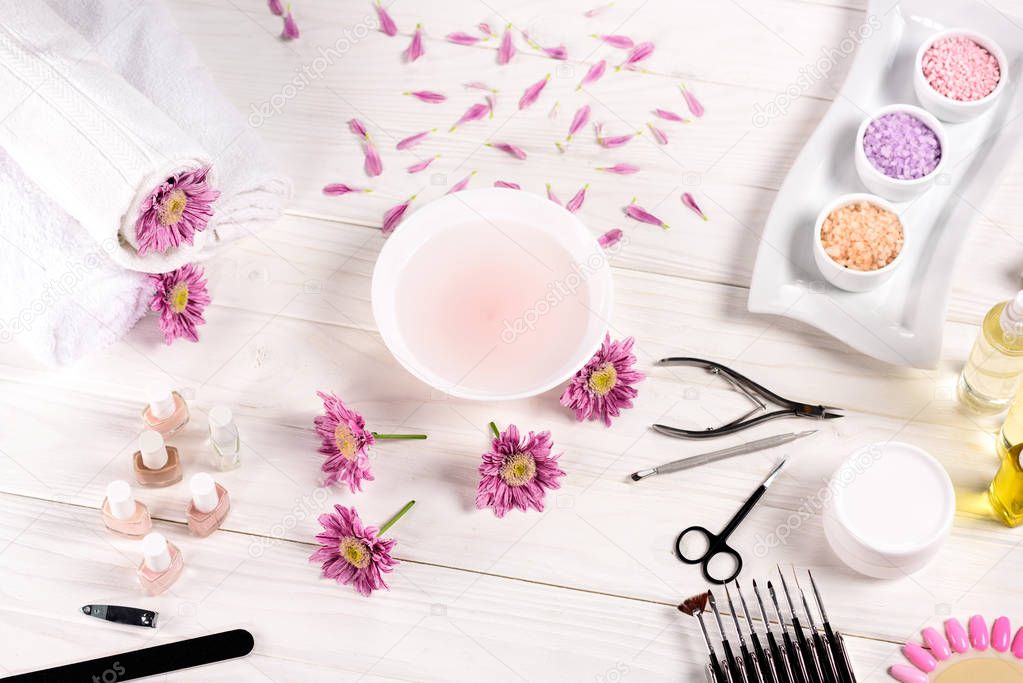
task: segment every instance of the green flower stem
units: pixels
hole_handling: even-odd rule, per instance
[[[416,501],[411,499],[406,505],[379,529],[378,535],[382,536],[385,533],[402,517],[413,507]]]
[[[493,421],[489,423],[489,426],[495,437],[496,438],[500,438],[500,432],[498,428],[495,423]]]
[[[383,434],[375,432],[371,432],[376,439],[392,439],[415,440],[423,440],[429,438],[424,434]]]

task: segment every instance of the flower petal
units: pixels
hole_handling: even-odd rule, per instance
[[[271,13],[277,16],[282,16],[284,13],[284,8],[280,0],[268,0],[268,8],[270,9]]]
[[[682,194],[682,202],[689,208],[700,216],[705,221],[709,220],[707,216],[697,204],[691,193],[686,192]]]
[[[482,82],[474,81],[475,82],[464,83],[463,86],[467,89],[475,89],[489,92],[494,93],[498,93],[497,89],[493,88]]]
[[[606,44],[619,49],[632,49],[636,43],[630,38],[623,35],[605,35],[591,34],[593,38],[597,38]]]
[[[566,60],[568,56],[566,47],[563,44],[555,47],[542,47],[541,50],[549,57],[558,60]]]
[[[628,175],[636,173],[640,170],[640,167],[627,163],[619,163],[612,166],[597,167],[596,170],[621,175]]]
[[[566,203],[565,208],[570,212],[574,213],[580,208],[581,208],[585,200],[587,190],[590,185],[586,184]]]
[[[416,163],[410,166],[406,169],[409,174],[417,173],[422,171],[429,167],[435,159],[439,158],[439,154],[427,159]]]
[[[294,18],[289,5],[286,13],[283,18],[283,28],[281,36],[282,40],[293,40],[300,37],[300,32],[297,24]]]
[[[381,31],[387,35],[392,37],[398,34],[397,26],[387,11],[383,6],[381,0],[377,0],[375,7],[380,24]]]
[[[574,116],[565,141],[570,141],[575,134],[588,123],[590,116],[591,109],[589,105],[584,105],[578,109]]]
[[[536,102],[539,96],[550,80],[549,72],[544,78],[527,87],[520,99],[518,105],[519,110],[523,110],[529,107]]]
[[[659,226],[667,230],[670,227],[660,219],[641,207],[635,204],[635,197],[624,210],[625,214],[629,217],[640,222]]]
[[[593,83],[600,79],[605,74],[607,61],[603,59],[590,67],[577,87],[576,90],[580,90],[584,87]]]
[[[399,141],[396,145],[396,149],[400,151],[410,149],[416,146],[432,133],[436,132],[436,128],[429,130],[414,134]]]
[[[410,63],[415,61],[425,54],[425,50],[423,45],[422,28],[422,24],[417,24],[411,41],[404,53],[405,60]]]
[[[491,110],[489,103],[475,103],[468,109],[456,123],[451,126],[450,131],[454,131],[459,126],[465,123],[478,120],[485,117]]]
[[[623,231],[617,228],[610,230],[598,238],[598,242],[602,248],[607,248],[613,246],[619,242],[623,235]]]
[[[322,191],[324,195],[335,196],[339,196],[351,193],[368,193],[372,191],[370,188],[362,188],[351,186],[341,183],[334,183],[324,186]]]
[[[639,133],[633,133],[615,136],[603,136],[602,131],[602,124],[595,124],[597,143],[604,148],[616,148],[624,145],[631,141]]]
[[[477,27],[480,32],[487,36],[491,37],[496,36],[496,34],[488,23],[484,22],[480,22]]]
[[[630,51],[624,62],[616,68],[620,69],[624,67],[629,68],[640,62],[645,60],[651,56],[654,51],[655,47],[652,42],[643,42],[634,46]]]
[[[470,46],[478,43],[486,39],[462,32],[453,32],[446,35],[445,39],[449,42],[460,45]]]
[[[604,5],[598,6],[584,12],[584,16],[588,18],[592,18],[601,15],[613,6],[613,2]]]
[[[367,140],[369,136],[368,131],[363,123],[358,118],[353,118],[348,121],[348,127],[352,133]]]
[[[494,182],[494,187],[510,189],[521,190],[521,186],[516,183],[505,181],[499,180]]]
[[[551,184],[547,182],[546,186],[546,190],[547,198],[560,206],[563,204],[558,197],[553,192]]]
[[[508,143],[486,143],[486,146],[494,148],[504,152],[521,160],[525,160],[527,157],[527,153],[519,147]]]
[[[502,36],[501,42],[498,51],[498,63],[501,65],[507,65],[517,52],[514,45],[511,30],[511,24],[508,24]]]
[[[440,93],[432,91],[422,90],[424,91],[407,91],[402,94],[414,97],[422,102],[431,103],[441,103],[446,101],[447,97]]]
[[[703,116],[705,112],[704,108],[694,94],[684,85],[680,84],[680,88],[685,99],[688,108],[691,114],[696,117],[699,118]]]
[[[379,176],[382,172],[382,160],[374,144],[368,139],[364,141],[364,152],[365,156],[364,165],[365,172],[372,177]]]
[[[559,101],[555,101],[555,102],[548,114],[548,118],[552,120],[557,118],[559,111]]]
[[[474,170],[466,176],[461,180],[454,184],[445,194],[452,194],[464,190],[468,185],[473,176],[478,172]]]
[[[659,118],[670,121],[682,123],[689,123],[689,120],[673,112],[661,109],[654,109],[654,114]]]
[[[668,144],[668,139],[665,133],[660,129],[655,126],[651,123],[648,123],[647,125],[652,134],[654,138],[658,143],[663,145]]]
[[[391,234],[404,217],[411,203],[417,196],[412,194],[406,201],[391,208],[384,214],[382,228],[382,232],[385,236]]]

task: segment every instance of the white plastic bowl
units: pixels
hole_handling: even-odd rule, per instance
[[[916,95],[922,106],[942,120],[954,123],[970,120],[991,108],[1005,87],[1009,77],[1009,63],[1003,50],[996,42],[984,35],[968,29],[954,28],[937,33],[924,42],[917,51],[914,68],[913,84]],[[1000,75],[999,81],[994,90],[982,99],[970,101],[960,101],[949,98],[939,93],[931,87],[923,73],[922,62],[924,54],[937,41],[944,38],[958,35],[971,39],[992,54],[999,61]]]
[[[916,106],[904,104],[892,104],[879,109],[861,123],[856,136],[854,155],[855,168],[863,184],[870,192],[893,201],[907,201],[929,189],[946,165],[947,153],[947,136],[943,125],[930,113]],[[941,148],[941,157],[936,167],[925,177],[914,179],[900,179],[889,177],[873,165],[867,156],[864,147],[864,139],[867,128],[871,122],[887,114],[901,112],[914,116],[934,131]]]
[[[420,208],[403,221],[388,239],[377,260],[372,279],[372,309],[377,326],[387,347],[402,366],[426,384],[451,396],[482,401],[517,399],[540,394],[565,382],[587,362],[601,345],[611,317],[613,304],[613,282],[605,251],[577,217],[553,202],[534,194],[514,189],[488,188],[463,191],[441,197]],[[498,226],[510,222],[524,223],[552,239],[570,255],[573,273],[580,273],[587,284],[586,319],[576,332],[577,343],[555,338],[543,339],[547,352],[558,355],[549,362],[555,369],[541,378],[528,379],[527,373],[512,373],[506,385],[492,391],[471,386],[464,376],[450,376],[424,359],[421,344],[403,332],[398,310],[399,297],[403,296],[402,273],[422,255],[421,248],[453,226],[470,222],[510,249],[529,249],[527,241]],[[457,257],[464,259],[478,258],[470,246],[462,245]],[[436,290],[435,283],[424,281],[415,284],[431,297]],[[549,287],[559,276],[552,274],[548,282],[527,284]],[[557,315],[565,308],[551,307],[545,315]],[[455,331],[441,333],[457,335]]]
[[[824,531],[829,543],[838,557],[851,568],[863,574],[878,578],[896,578],[918,571],[937,555],[951,531],[956,507],[954,487],[942,465],[924,450],[910,444],[898,442],[881,442],[861,448],[843,462],[831,479],[829,489],[831,496],[823,513]]]
[[[821,273],[828,282],[841,289],[854,292],[862,292],[877,288],[886,282],[905,259],[905,255],[910,241],[909,232],[903,218],[891,203],[877,196],[865,193],[853,193],[840,196],[822,209],[817,218],[813,235],[813,251],[814,259]],[[828,255],[821,242],[822,225],[833,210],[862,201],[869,202],[896,214],[902,224],[904,239],[902,248],[894,260],[883,268],[871,271],[858,271],[847,268],[839,264]]]

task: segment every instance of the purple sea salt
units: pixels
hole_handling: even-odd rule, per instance
[[[941,159],[942,149],[937,134],[919,118],[904,112],[892,112],[881,116],[871,122],[864,131],[863,146],[867,158],[874,167],[890,178],[905,180],[922,178],[934,171]]]

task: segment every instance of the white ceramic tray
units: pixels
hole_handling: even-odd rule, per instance
[[[937,2],[930,0],[870,0],[864,22],[870,34],[862,41],[843,87],[796,160],[778,194],[764,228],[754,270],[748,303],[750,312],[776,314],[796,319],[825,331],[865,354],[896,365],[932,368],[939,362],[947,297],[955,261],[975,211],[1009,159],[1023,130],[1023,88],[1018,87],[1023,66],[1023,19],[1011,20],[981,1]],[[851,294],[827,284],[814,264],[811,248],[815,218],[824,204],[840,194],[865,191],[855,172],[853,161],[854,140],[861,121],[884,105],[901,102],[919,105],[913,90],[914,58],[924,39],[945,28],[971,28],[989,36],[1001,45],[1010,63],[1007,87],[991,109],[970,122],[945,125],[948,136],[946,168],[933,187],[913,201],[897,204],[912,240],[907,246],[907,259],[889,282],[870,292]]]

